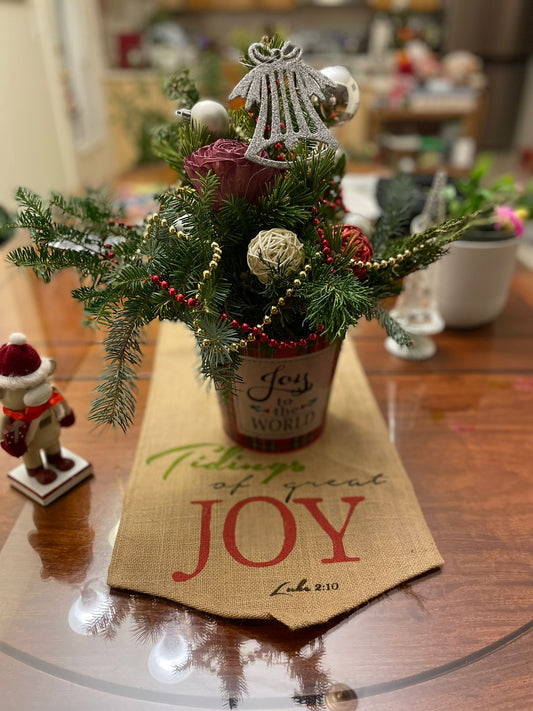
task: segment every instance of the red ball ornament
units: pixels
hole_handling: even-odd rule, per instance
[[[342,242],[341,253],[345,256],[358,261],[367,262],[371,260],[373,255],[373,247],[361,229],[356,226],[350,225],[339,226],[335,229],[341,229]],[[357,278],[361,280],[366,279],[368,272],[365,268],[352,267],[352,271]]]

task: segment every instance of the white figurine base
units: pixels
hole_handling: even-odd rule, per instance
[[[39,504],[46,506],[68,491],[93,473],[92,465],[87,461],[75,453],[63,447],[61,453],[63,457],[72,459],[75,463],[73,467],[64,473],[47,463],[47,468],[51,469],[57,473],[57,478],[49,484],[44,485],[37,482],[35,478],[29,476],[23,463],[7,474],[11,485]]]
[[[398,344],[394,339],[387,337],[385,341],[385,349],[391,354],[395,356],[406,360],[417,361],[428,359],[434,356],[436,352],[436,345],[430,337],[420,334],[414,334],[409,332],[412,342],[412,346],[403,346]]]

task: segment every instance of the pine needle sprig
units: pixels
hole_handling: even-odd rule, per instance
[[[200,319],[195,336],[201,356],[201,364],[200,371],[203,376],[210,379],[214,384],[217,390],[228,392],[234,391],[236,374],[236,370],[242,360],[239,353],[236,349],[239,341],[239,334],[233,329],[227,321],[223,321],[218,316],[208,316]]]
[[[308,192],[304,186],[299,186],[293,180],[291,176],[283,178],[276,181],[270,193],[259,200],[257,217],[262,229],[268,229],[282,225],[287,229],[295,231],[310,218],[311,207],[309,203]]]
[[[367,320],[376,319],[380,325],[385,331],[387,335],[395,340],[400,346],[410,346],[412,343],[412,338],[402,327],[397,320],[394,319],[389,312],[384,309],[377,304],[374,304],[370,312],[364,315]]]
[[[114,312],[117,307],[118,299],[115,299],[111,287],[104,288],[91,285],[83,285],[71,291],[74,299],[83,304],[84,310],[88,318],[88,322],[95,326],[109,323],[109,318]]]
[[[230,196],[223,204],[217,215],[218,219],[218,233],[225,236],[223,241],[229,245],[237,245],[250,240],[262,229],[268,229],[262,221],[262,210],[249,205],[244,199],[236,196]]]
[[[305,290],[308,303],[308,311],[305,321],[313,331],[321,325],[325,326],[324,335],[331,340],[343,339],[348,328],[357,323],[362,314],[369,313],[372,309],[374,297],[370,285],[353,278],[352,273],[335,273],[309,282]]]
[[[36,276],[46,283],[49,283],[56,270],[50,265],[48,249],[31,246],[25,246],[12,250],[6,257],[7,261],[17,266],[31,268],[34,272]]]
[[[409,254],[400,261],[397,261],[394,266],[383,270],[370,270],[366,281],[374,289],[377,300],[401,293],[401,279],[414,271],[425,268],[436,261],[447,252],[448,245],[459,238],[477,220],[477,214],[462,218],[452,218],[441,224],[430,227],[423,232],[418,234],[405,236],[391,241],[383,254],[383,259],[394,258],[401,254]]]
[[[412,254],[397,266],[397,274],[402,277],[415,270],[428,266],[446,253],[448,245],[459,238],[471,225],[476,219],[476,215],[460,218],[453,218],[439,225],[433,225],[420,234],[412,235],[392,241],[383,255],[385,259],[396,254],[409,250]]]
[[[104,192],[90,189],[84,197],[76,196],[66,197],[56,192],[52,192],[50,203],[53,212],[59,211],[61,216],[74,218],[80,221],[81,230],[86,231],[89,226],[107,226],[109,219],[121,220],[123,210],[119,209],[110,209],[110,196]]]
[[[166,162],[170,167],[176,171],[184,183],[189,183],[188,177],[184,169],[184,158],[190,155],[197,149],[209,143],[210,135],[206,127],[196,123],[179,122],[171,122],[154,128],[151,133],[151,146],[154,154]]]
[[[203,124],[192,122],[190,123],[184,123],[180,124],[181,131],[180,138],[180,148],[181,154],[185,157],[190,155],[196,150],[210,143],[211,141],[211,137],[208,129]]]
[[[412,179],[406,175],[400,175],[389,184],[385,197],[383,211],[378,221],[371,241],[373,246],[375,259],[381,258],[389,245],[390,241],[407,233],[414,203],[414,185]]]
[[[78,270],[82,278],[88,275],[95,276],[104,274],[109,269],[109,265],[104,264],[98,256],[90,252],[78,252],[70,250],[51,249],[45,244],[30,246],[24,246],[11,251],[6,257],[8,261],[16,265],[31,268],[37,277],[48,283],[56,272],[72,267]]]
[[[230,117],[230,129],[229,138],[236,140],[251,140],[255,129],[255,122],[253,117],[242,107],[237,110],[231,110],[228,112]]]
[[[34,225],[38,227],[40,221],[48,225],[51,220],[51,209],[49,204],[45,204],[44,200],[34,192],[24,187],[19,187],[16,192],[16,199],[18,203],[22,208],[22,212],[19,216],[19,221],[23,220],[21,227],[26,227],[30,228]]]
[[[183,156],[179,147],[180,138],[182,131],[181,125],[177,123],[170,123],[154,128],[151,132],[151,147],[154,155],[160,158],[181,176],[184,174],[183,165]]]
[[[121,308],[116,308],[108,321],[108,330],[104,342],[106,366],[101,380],[97,387],[89,419],[100,425],[110,425],[126,431],[133,421],[136,399],[136,372],[142,360],[142,329],[155,317],[150,302],[151,290],[146,285],[142,292],[122,303]]]
[[[149,279],[150,273],[146,265],[142,263],[130,263],[118,270],[114,276],[113,281],[114,297],[117,301],[123,298],[128,298],[133,294],[142,291],[144,285]]]
[[[261,39],[260,44],[271,49],[281,49],[285,41],[282,35],[276,32],[272,37],[267,36],[263,36]],[[244,55],[240,60],[241,64],[245,66],[247,69],[251,69],[255,66],[250,57],[248,51]]]
[[[177,109],[191,109],[195,103],[199,102],[200,96],[196,84],[190,75],[190,69],[182,69],[166,78],[162,86],[163,93],[168,100],[177,102]]]

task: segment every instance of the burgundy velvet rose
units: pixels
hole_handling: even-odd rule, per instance
[[[342,243],[341,252],[352,259],[359,261],[367,262],[371,260],[373,255],[373,248],[368,239],[358,227],[350,225],[338,226],[333,229],[340,229],[342,236]],[[353,267],[353,272],[355,276],[361,280],[366,278],[368,273],[366,268]]]
[[[199,177],[205,177],[210,170],[219,177],[219,184],[213,205],[215,210],[221,206],[222,201],[231,195],[236,195],[246,200],[250,203],[256,204],[260,196],[265,194],[279,172],[277,169],[260,165],[248,160],[244,155],[247,149],[247,144],[235,140],[225,139],[220,139],[213,143],[200,148],[184,159],[184,166],[187,174],[197,191],[201,192]]]

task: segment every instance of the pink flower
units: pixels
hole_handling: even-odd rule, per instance
[[[497,206],[495,209],[495,214],[496,220],[495,225],[497,229],[503,229],[512,230],[517,237],[522,235],[524,231],[524,221],[518,213],[519,212],[507,206]]]
[[[187,174],[197,191],[201,193],[201,186],[199,178],[205,177],[211,170],[219,179],[219,185],[212,208],[216,210],[220,208],[222,201],[231,195],[236,195],[246,200],[250,203],[256,204],[260,196],[266,194],[279,171],[250,161],[244,155],[248,146],[240,141],[225,139],[219,139],[213,143],[198,149],[184,159],[184,167]]]

